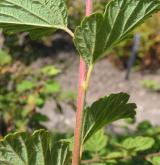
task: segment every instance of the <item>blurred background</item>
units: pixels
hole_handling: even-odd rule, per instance
[[[62,133],[66,136],[73,133],[75,118],[77,87],[79,58],[77,52],[70,37],[66,33],[59,31],[48,37],[47,36],[37,41],[31,40],[27,33],[21,33],[14,35],[5,34],[1,29],[0,36],[0,135],[3,136],[10,132],[19,131],[32,131],[39,128],[46,128],[54,132]],[[131,94],[131,100],[137,104],[137,116],[135,120],[128,120],[120,125],[115,123],[109,127],[115,133],[120,132],[129,128],[135,131],[141,130],[146,131],[150,128],[155,134],[160,133],[160,75],[160,14],[155,15],[135,31],[134,35],[114,49],[106,54],[107,56],[97,63],[91,80],[90,89],[87,98],[89,104],[101,96],[112,93],[122,91]],[[75,27],[80,24],[80,20],[84,17],[84,5],[81,0],[74,1],[72,0],[65,0],[69,9],[69,27],[74,31]],[[107,0],[96,0],[94,3],[94,11],[103,12]]]

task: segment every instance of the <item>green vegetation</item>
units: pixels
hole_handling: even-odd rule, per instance
[[[91,164],[100,165],[95,162],[102,162],[99,164],[103,165],[135,165],[133,164],[141,165],[139,164],[146,165],[151,165],[149,164],[158,165],[156,164],[160,158],[159,150],[160,134],[160,127],[154,127],[147,121],[145,121],[140,123],[137,127],[135,131],[131,132],[130,133],[130,128],[125,126],[121,128],[122,133],[120,134],[106,133],[105,134],[103,129],[99,131],[87,141],[84,148],[83,159],[82,164]]]
[[[40,123],[48,120],[48,118],[35,110],[38,108],[42,108],[48,98],[57,98],[57,101],[61,91],[60,84],[55,80],[55,76],[61,71],[53,66],[45,66],[41,68],[34,72],[32,68],[28,66],[26,66],[19,62],[18,64],[12,64],[12,56],[2,51],[1,50],[0,57],[3,56],[0,67],[0,111],[1,117],[4,121],[4,125],[5,131],[1,134],[5,134],[8,132],[18,130],[25,131],[30,129],[43,128],[43,127]]]
[[[159,13],[154,15],[146,21],[145,21],[143,25],[139,26],[134,32],[136,33],[140,33],[141,37],[141,41],[138,50],[137,54],[137,58],[134,66],[136,70],[152,69],[152,68],[156,70],[158,68],[153,63],[153,61],[156,61],[159,65],[159,54],[160,54],[159,50],[160,36],[159,38],[160,15]],[[108,52],[108,54],[110,54],[112,58],[111,59],[113,63],[117,64],[118,61],[119,66],[115,65],[119,68],[122,69],[126,68],[127,64],[127,62],[131,54],[131,48],[133,45],[133,35],[131,34],[129,38],[122,42],[117,46]],[[67,3],[69,7],[69,17],[70,17],[69,21],[69,25],[70,25],[72,29],[75,29],[77,25],[79,25],[82,18],[83,18],[84,12],[82,8],[84,5],[81,1],[77,1],[67,0]],[[105,8],[106,0],[93,0],[93,12],[97,12],[101,13],[103,12]],[[155,51],[155,56],[154,54]]]
[[[135,119],[137,105],[129,101],[130,96],[125,93],[110,94],[102,97],[90,105],[86,104],[86,98],[88,90],[90,78],[96,62],[97,62],[120,43],[126,40],[134,30],[155,13],[160,10],[160,1],[156,0],[152,1],[148,0],[135,1],[131,0],[111,0],[105,6],[103,12],[91,14],[91,0],[87,1],[86,10],[86,17],[81,21],[80,25],[75,27],[74,34],[69,27],[68,20],[67,8],[63,0],[4,0],[0,2],[0,26],[5,32],[10,34],[23,32],[27,32],[32,39],[37,39],[51,34],[57,30],[62,30],[69,34],[72,38],[80,56],[80,63],[78,89],[77,110],[75,131],[74,136],[64,135],[67,138],[59,138],[60,135],[43,130],[37,130],[31,135],[27,132],[44,127],[40,123],[47,121],[47,117],[36,111],[39,108],[43,107],[47,99],[51,97],[55,100],[69,98],[73,99],[73,94],[58,94],[61,92],[59,83],[55,80],[55,76],[59,74],[60,70],[51,65],[40,68],[33,73],[33,68],[27,68],[20,62],[14,66],[12,57],[7,53],[1,51],[0,60],[2,58],[0,70],[1,85],[0,92],[0,103],[1,117],[4,124],[4,135],[8,132],[15,132],[7,135],[0,140],[0,164],[19,165],[71,165],[89,164],[96,165],[115,164],[119,165],[124,164],[142,164],[146,165],[149,164],[158,165],[160,160],[159,150],[160,146],[160,136],[159,127],[153,127],[150,123],[146,122],[141,123],[134,132],[130,132],[128,128],[124,127],[125,132],[121,135],[116,135],[104,132],[105,127],[120,119]],[[16,132],[18,130],[23,131],[25,132]],[[100,6],[96,7],[101,10]]]
[[[143,80],[142,83],[143,87],[151,91],[156,92],[160,92],[160,84],[159,83],[155,81],[150,79],[145,79],[147,80]]]
[[[117,134],[111,133],[108,128],[107,134],[102,128],[97,132],[85,143],[82,158],[81,164],[102,165],[135,165],[133,164],[142,165],[159,165],[160,153],[159,154],[160,142],[160,127],[154,126],[148,121],[143,121],[137,126],[135,130],[131,132],[128,123],[124,124],[121,128],[121,133]],[[18,162],[24,165],[27,161],[31,164],[39,164],[39,161],[44,164],[50,164],[48,161],[57,162],[61,165],[64,165],[70,159],[72,148],[73,138],[72,140],[72,135],[67,134],[53,133],[52,134],[46,131],[40,130],[35,132],[34,132],[32,136],[26,133],[20,133],[10,134],[4,138],[0,145],[7,148],[8,154],[3,155],[3,150],[0,150],[1,159],[10,160],[15,164]],[[34,155],[38,159],[34,159],[30,154],[33,150],[31,152],[31,146],[35,146],[33,149],[35,150]],[[19,152],[19,148],[21,145],[22,152]],[[118,128],[115,124],[112,128]],[[62,137],[67,139],[62,141]],[[14,146],[15,151],[11,150]],[[12,157],[8,153],[13,154]],[[28,152],[28,156],[24,154]],[[45,159],[41,159],[43,155]],[[12,143],[13,140],[16,143]],[[37,149],[40,152],[36,152]],[[14,155],[16,151],[17,155]],[[20,155],[20,157],[17,156]]]

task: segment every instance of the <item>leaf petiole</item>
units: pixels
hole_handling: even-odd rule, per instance
[[[74,33],[68,28],[63,28],[65,29],[61,29],[67,32],[73,39],[74,37]]]

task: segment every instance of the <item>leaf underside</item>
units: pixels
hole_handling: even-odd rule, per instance
[[[11,33],[18,32],[23,32],[25,31],[30,33],[31,37],[36,38],[40,37],[44,35],[48,35],[52,33],[57,29],[66,29],[67,25],[67,10],[65,4],[63,0],[0,0],[0,27],[7,31]]]
[[[87,64],[91,64],[95,63],[98,59],[104,56],[107,51],[115,46],[129,36],[129,35],[137,26],[141,24],[149,17],[160,9],[160,1],[156,0],[111,0],[107,5],[104,14],[97,13],[93,14],[88,17],[87,17],[82,21],[81,25],[76,28],[74,41],[77,48],[80,54],[84,59]]]
[[[56,143],[52,146],[50,145],[51,139],[51,134],[46,131],[42,130],[38,131],[37,131],[31,136],[27,133],[20,133],[10,134],[3,139],[5,140],[0,141],[0,164],[3,165],[68,165],[68,163],[70,156],[69,146],[67,142],[60,142]]]
[[[85,113],[84,117],[83,134],[83,143],[86,141],[94,134],[100,129],[106,125],[111,123],[120,119],[128,118],[132,118],[135,116],[136,112],[135,113],[136,105],[133,103],[128,103],[129,97],[129,95],[125,93],[119,93],[117,94],[112,94],[103,98],[100,99],[92,104],[91,107],[86,108],[84,113]]]

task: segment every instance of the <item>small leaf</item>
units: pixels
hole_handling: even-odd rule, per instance
[[[47,116],[37,112],[38,113],[36,113],[32,116],[32,120],[35,122],[44,122],[49,121],[49,118]]]
[[[3,66],[11,63],[12,59],[10,55],[5,52],[1,50],[0,51],[0,66]]]
[[[27,104],[33,106],[42,107],[44,105],[45,101],[45,100],[38,95],[36,94],[30,94],[27,99]]]
[[[37,38],[42,36],[44,35],[48,35],[52,33],[57,29],[61,29],[66,30],[67,28],[67,11],[66,6],[64,2],[64,0],[0,0],[0,27],[9,32],[22,32],[26,31],[30,33],[30,34],[33,38]]]
[[[0,164],[15,165],[27,165],[25,164],[32,165],[67,165],[69,158],[69,150],[67,149],[69,145],[65,142],[61,142],[61,144],[58,149],[56,142],[52,148],[50,147],[51,141],[51,134],[46,131],[42,130],[38,130],[40,131],[36,131],[31,137],[28,133],[20,133],[10,134],[0,141]],[[57,161],[52,161],[53,157],[55,157],[55,153],[56,153],[57,159],[54,159]]]
[[[45,75],[50,76],[54,76],[58,74],[59,72],[60,74],[60,70],[56,68],[53,66],[47,66],[43,68],[42,68],[41,72]]]
[[[129,95],[125,93],[119,93],[117,94],[112,94],[103,98],[100,99],[92,104],[92,106],[85,109],[84,121],[83,130],[83,142],[85,142],[87,140],[100,129],[104,127],[106,125],[117,120],[131,117],[132,118],[134,117],[136,113],[135,111],[136,105],[133,103],[128,103],[129,97]]]
[[[21,110],[21,114],[23,118],[28,117],[28,116],[31,112],[31,109],[30,108],[26,108]]]
[[[43,92],[47,94],[51,94],[56,93],[60,91],[60,84],[57,82],[47,82],[44,86]]]
[[[128,150],[132,150],[137,152],[138,151],[143,151],[148,149],[152,147],[155,142],[153,138],[147,137],[137,136],[139,137],[132,138],[128,138],[123,141],[122,146]]]
[[[104,56],[107,51],[115,46],[126,38],[137,26],[141,24],[149,17],[154,13],[160,10],[160,2],[157,0],[135,0],[137,1],[131,0],[111,0],[107,5],[104,14],[95,13],[86,18],[82,21],[81,25],[76,28],[74,41],[77,48],[80,54],[84,59],[87,64],[91,64],[95,63],[98,59]]]
[[[160,90],[160,83],[157,82],[153,80],[147,79],[142,81],[142,85],[147,89],[152,90],[150,91],[154,91],[157,92],[155,91],[159,92]]]
[[[106,157],[106,159],[114,159],[121,158],[125,157],[125,154],[122,152],[113,152],[109,153]]]
[[[107,144],[108,138],[104,133],[104,129],[102,129],[98,131],[85,143],[84,150],[93,152],[98,153],[96,152],[100,151],[105,148]]]
[[[36,100],[36,106],[41,107],[43,107],[44,103],[45,105],[45,100],[41,97],[37,97]]]
[[[25,92],[25,91],[33,89],[35,86],[35,84],[31,81],[27,80],[23,80],[21,83],[16,86],[17,93],[18,92]]]

